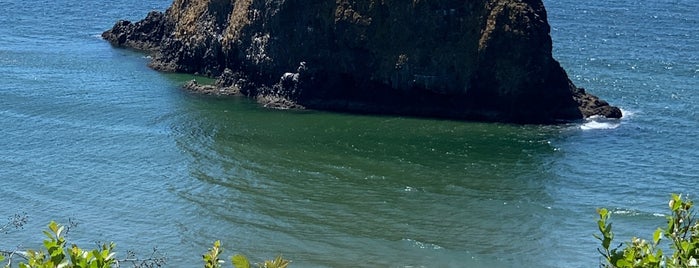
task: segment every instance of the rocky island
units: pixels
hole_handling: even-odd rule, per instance
[[[622,111],[573,84],[562,67],[552,56],[552,43],[546,10],[541,0],[421,0],[399,1],[355,0],[175,0],[165,12],[152,11],[140,22],[119,21],[101,36],[115,46],[143,50],[152,54],[151,67],[160,71],[192,73],[218,78],[216,84],[205,86],[191,82],[185,87],[209,94],[238,94],[253,97],[267,106],[283,108],[305,108],[362,113],[393,114],[458,119],[526,123],[552,123],[569,121],[597,115],[620,119]]]

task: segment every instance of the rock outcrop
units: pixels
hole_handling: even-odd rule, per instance
[[[102,36],[114,45],[150,51],[154,56],[150,66],[161,71],[195,73],[219,78],[218,87],[237,87],[241,94],[252,96],[273,107],[298,107],[367,113],[395,114],[464,119],[526,123],[547,123],[572,120],[594,115],[620,118],[620,110],[575,86],[560,65],[552,56],[552,44],[546,11],[541,0],[422,0],[402,1],[344,0],[175,0],[165,13],[152,12],[142,21],[135,23],[120,21]]]

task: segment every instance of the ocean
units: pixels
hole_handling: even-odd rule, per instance
[[[618,242],[629,240],[632,236],[650,238],[656,228],[664,225],[670,193],[684,193],[696,199],[699,192],[699,96],[699,2],[692,0],[617,0],[597,2],[546,0],[555,56],[577,85],[624,109],[622,120],[593,119],[562,125],[518,125],[303,111],[267,110],[245,98],[222,99],[189,94],[180,88],[190,75],[158,73],[145,66],[149,59],[141,53],[112,47],[98,36],[120,19],[140,20],[151,10],[165,10],[171,1],[0,0],[0,105],[0,219],[25,212],[29,220],[24,228],[0,233],[0,250],[39,248],[47,222],[74,223],[67,239],[88,249],[98,242],[115,241],[119,258],[131,251],[142,257],[150,256],[154,248],[167,259],[166,267],[202,267],[201,256],[217,239],[222,241],[225,257],[241,252],[257,262],[280,254],[293,261],[292,267],[596,267],[600,259],[593,234],[597,232],[597,207],[610,208]]]

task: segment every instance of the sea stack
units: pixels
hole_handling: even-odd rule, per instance
[[[115,46],[144,50],[152,54],[151,67],[161,71],[193,73],[219,78],[216,87],[254,97],[266,105],[276,107],[294,107],[363,113],[390,114],[444,118],[522,123],[553,123],[570,121],[596,115],[620,119],[621,111],[573,84],[562,67],[552,56],[552,43],[546,11],[541,0],[424,0],[402,1],[351,0],[176,0],[164,13],[153,11],[143,20],[135,23],[120,21],[101,36]]]

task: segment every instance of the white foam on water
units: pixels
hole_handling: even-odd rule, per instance
[[[608,118],[601,116],[593,116],[585,119],[585,122],[579,128],[586,131],[589,130],[595,130],[614,129],[620,126],[622,121],[627,120],[635,116],[636,112],[628,110],[621,109],[622,115],[623,115],[621,119]]]
[[[617,208],[612,210],[611,209],[611,213],[617,215],[638,216],[643,216],[662,217],[666,217],[666,215],[661,213],[653,212],[655,213],[641,211],[630,209]]]
[[[617,209],[610,211],[613,213],[611,214],[622,215],[626,215],[635,216],[639,215],[639,213],[638,211],[623,209]]]
[[[620,107],[620,109],[622,113],[622,120],[628,119],[634,117],[636,114],[636,112],[634,111],[622,109]]]
[[[600,116],[592,116],[592,117],[585,119],[585,121],[580,127],[580,129],[585,130],[593,130],[614,129],[620,126],[620,119],[611,119]]]
[[[416,247],[422,249],[426,249],[439,250],[444,249],[440,246],[435,244],[423,242],[417,240],[406,238],[403,239],[403,241],[408,242],[411,246]]]

